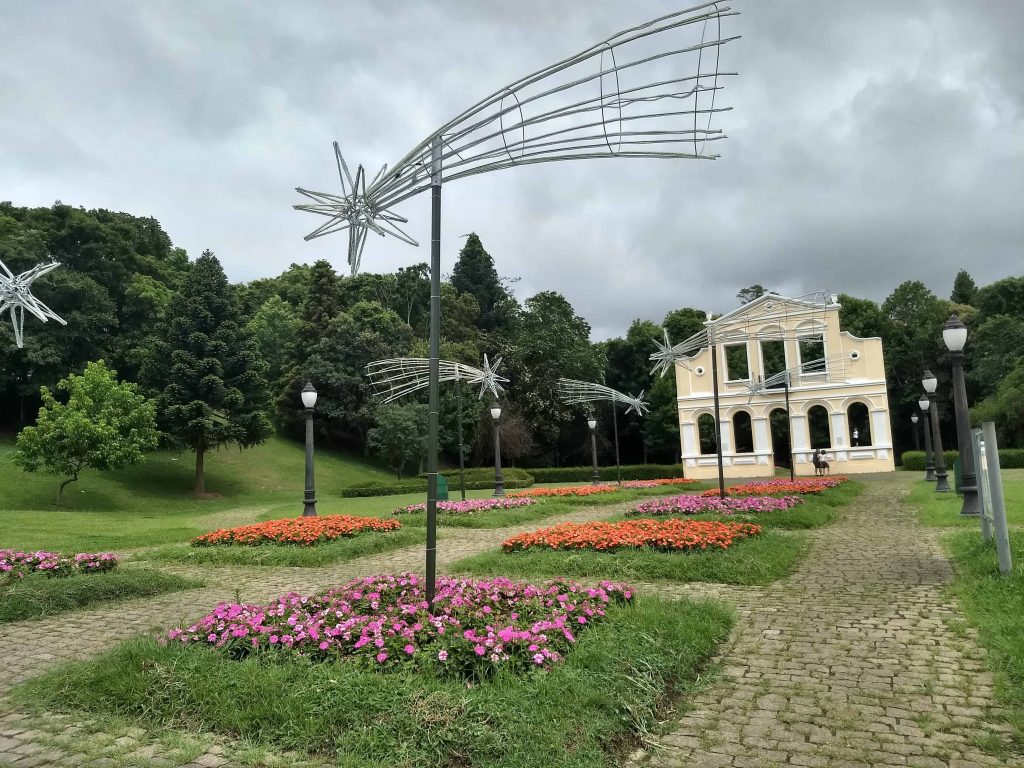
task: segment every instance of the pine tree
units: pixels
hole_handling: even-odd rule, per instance
[[[191,266],[169,308],[163,332],[156,345],[155,354],[145,373],[147,380],[158,390],[157,407],[159,428],[196,453],[194,492],[198,495],[205,494],[204,460],[206,452],[223,445],[234,444],[244,448],[264,442],[270,433],[270,424],[266,414],[268,391],[264,375],[265,365],[247,331],[240,321],[240,315],[221,265],[211,251],[206,251]]]
[[[952,293],[950,299],[953,303],[967,305],[972,305],[977,291],[977,287],[973,279],[966,270],[961,269],[957,274],[954,280]]]
[[[506,325],[509,317],[511,297],[503,285],[494,265],[494,260],[483,247],[479,237],[472,232],[468,237],[451,275],[451,283],[459,292],[472,294],[477,300],[480,310],[479,327],[485,331],[492,332]]]

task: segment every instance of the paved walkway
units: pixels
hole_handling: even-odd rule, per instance
[[[907,478],[897,474],[875,482],[833,525],[811,533],[812,553],[789,579],[768,587],[636,585],[643,591],[722,598],[738,607],[738,625],[719,659],[723,674],[659,740],[631,757],[630,768],[819,766],[845,768],[1016,766],[1024,763],[993,758],[971,744],[1005,738],[1006,730],[993,703],[992,683],[971,630],[955,629],[962,622],[943,589],[953,575],[938,543],[939,530],[921,528],[902,501]],[[287,590],[310,591],[373,572],[422,569],[422,545],[321,568],[174,568],[179,572],[202,573],[210,587],[37,621],[0,625],[0,691],[63,660],[96,654],[126,637],[192,620],[221,599],[267,600]],[[215,767],[231,765],[232,746],[212,737],[184,746],[151,745],[140,730],[75,738],[81,724],[68,717],[52,717],[47,734],[0,699],[0,766],[87,765],[98,768],[126,765]],[[446,529],[439,545],[439,571],[458,559],[494,547],[516,529],[490,530]],[[526,530],[560,521],[599,519],[618,513],[622,507],[596,507],[524,525]]]

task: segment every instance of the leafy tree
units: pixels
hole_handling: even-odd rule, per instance
[[[1024,277],[1007,277],[979,289],[975,295],[973,305],[979,310],[983,317],[990,317],[996,315],[1009,315],[1024,316]]]
[[[668,312],[663,321],[662,326],[668,333],[671,342],[678,343],[685,340],[704,329],[704,323],[706,319],[706,313],[698,309],[686,307]]]
[[[972,305],[978,288],[970,275],[966,270],[961,269],[957,274],[954,280],[950,301],[956,304],[968,305]]]
[[[662,332],[661,327],[650,321],[635,319],[631,325],[624,339],[612,339],[607,342],[606,349],[607,363],[605,371],[605,384],[625,394],[637,395],[642,391],[650,391],[652,386],[650,355],[654,348],[653,340],[660,339]],[[644,438],[643,429],[646,418],[632,413],[626,415],[623,407],[619,406],[618,411],[620,446],[624,463],[632,463],[640,459],[646,461],[648,445]],[[609,439],[613,439],[613,426],[608,419],[600,419],[600,428]]]
[[[376,425],[368,430],[366,438],[370,451],[380,456],[396,472],[398,479],[402,478],[404,468],[421,460],[425,452],[428,427],[428,408],[420,403],[393,404],[381,405],[376,412]]]
[[[145,451],[154,449],[157,445],[154,404],[143,396],[135,384],[117,381],[116,372],[107,368],[103,361],[90,362],[82,375],[70,375],[59,382],[57,389],[68,394],[67,403],[58,402],[47,386],[41,388],[42,406],[35,426],[26,427],[19,435],[13,460],[27,472],[40,470],[65,477],[58,490],[56,506],[60,506],[65,486],[78,480],[81,472],[87,469],[103,470],[116,469],[142,461]]]
[[[861,338],[883,337],[883,339],[891,333],[890,320],[876,302],[869,300],[857,298],[846,294],[840,294],[838,298],[840,306],[839,312],[841,329]]]
[[[267,379],[276,383],[284,373],[288,362],[288,352],[297,341],[299,320],[292,306],[274,294],[263,304],[247,324],[247,329],[267,366]]]
[[[264,377],[265,365],[241,319],[220,262],[210,251],[206,251],[191,266],[169,308],[163,334],[156,344],[153,359],[144,374],[158,392],[159,426],[173,439],[194,451],[196,456],[194,493],[205,495],[204,461],[206,452],[232,443],[244,448],[264,442],[271,432],[266,414],[268,391]]]
[[[517,461],[528,455],[535,448],[527,422],[516,410],[514,405],[506,402],[502,404],[502,410],[500,424],[500,446],[503,466],[514,467]],[[489,409],[489,403],[485,403],[474,416],[477,423],[474,456],[476,464],[480,466],[494,463],[494,422]]]
[[[263,278],[234,286],[243,318],[252,318],[256,313],[271,297],[276,296],[293,307],[301,307],[309,291],[312,266],[292,263],[289,268],[276,277]]]
[[[750,302],[769,292],[769,290],[759,284],[755,284],[742,289],[736,294],[736,298],[740,300],[741,304],[751,303]]]
[[[305,348],[311,340],[319,338],[326,332],[331,322],[341,310],[341,306],[338,277],[330,263],[325,260],[319,260],[313,264],[310,273],[308,290],[300,310],[300,323],[297,343],[300,348]]]
[[[1001,447],[1024,447],[1024,360],[1017,359],[1016,364],[1009,374],[1001,380],[994,394],[984,400],[971,410],[972,423],[979,423],[983,421],[994,421]]]
[[[938,364],[947,357],[941,338],[941,327],[948,317],[947,306],[919,281],[906,281],[898,286],[882,304],[881,309],[891,324],[888,337],[884,339],[887,369],[892,382],[899,388],[916,391],[923,371],[928,368],[941,377],[946,366]]]
[[[451,274],[451,283],[459,292],[472,294],[476,299],[480,309],[479,327],[484,331],[493,332],[504,328],[509,322],[512,302],[510,294],[503,284],[495,268],[493,259],[484,248],[476,233],[470,233]]]
[[[1007,377],[1019,360],[1024,349],[1024,316],[996,315],[985,320],[970,334],[966,359],[971,364],[971,368],[967,373],[967,380],[973,393],[982,398],[992,395],[1002,380]]]

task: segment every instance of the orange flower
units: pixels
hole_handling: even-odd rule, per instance
[[[565,523],[531,532],[521,533],[506,540],[502,546],[505,553],[535,548],[559,550],[588,549],[599,551],[613,551],[620,548],[648,548],[671,551],[713,548],[727,549],[734,541],[761,533],[761,527],[756,524],[672,519],[664,520],[642,519],[617,522]]]
[[[609,485],[570,486],[558,488],[532,488],[507,494],[507,497],[514,498],[559,497],[581,497],[599,494],[616,492],[617,487]]]
[[[346,515],[288,518],[228,529],[219,529],[195,538],[191,542],[193,546],[204,546],[230,544],[253,545],[268,543],[282,543],[309,546],[343,537],[351,537],[363,531],[374,531],[381,532],[398,530],[402,525],[396,520]]]

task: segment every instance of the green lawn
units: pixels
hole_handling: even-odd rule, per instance
[[[0,587],[0,623],[48,616],[100,603],[136,598],[201,587],[204,583],[198,580],[147,569],[122,567],[108,573],[78,574],[66,577],[53,578],[40,574],[30,575],[19,581]]]
[[[670,712],[670,708],[697,683],[699,673],[728,633],[733,620],[732,611],[714,602],[669,601],[643,596],[632,606],[610,607],[606,621],[584,633],[565,661],[549,672],[520,676],[504,675],[472,686],[425,672],[380,672],[352,662],[317,663],[271,654],[257,654],[237,662],[205,647],[162,645],[147,637],[128,641],[96,660],[64,665],[19,687],[14,694],[19,705],[35,711],[83,711],[97,718],[95,729],[131,721],[148,729],[152,739],[178,728],[192,732],[209,731],[245,741],[245,749],[265,749],[269,755],[289,750],[322,755],[343,768],[459,766],[463,768],[538,768],[552,765],[553,755],[562,768],[613,768]]]
[[[451,568],[451,572],[514,577],[545,577],[564,576],[575,578],[683,582],[712,582],[745,585],[762,585],[770,583],[790,573],[798,559],[806,550],[806,540],[801,534],[783,533],[768,530],[759,535],[739,540],[725,550],[718,549],[689,552],[666,552],[647,549],[624,549],[612,552],[548,550],[531,550],[506,553],[499,549],[486,552],[455,562]]]
[[[915,483],[908,500],[918,508],[920,522],[927,527],[946,527],[953,526],[979,528],[980,524],[977,518],[967,518],[959,516],[963,498],[952,492],[939,494],[934,491],[935,483],[921,479]],[[1002,469],[1002,477],[1006,506],[1007,520],[1010,525],[1024,525],[1024,469]],[[952,485],[952,473],[949,480]]]

